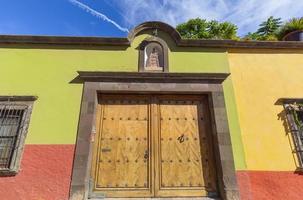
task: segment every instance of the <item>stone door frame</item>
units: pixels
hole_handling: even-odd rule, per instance
[[[96,133],[95,123],[96,117],[96,109],[98,102],[98,94],[116,93],[131,94],[207,94],[211,116],[211,122],[216,168],[220,198],[228,200],[233,199],[239,199],[239,195],[237,183],[229,129],[228,124],[222,83],[228,77],[229,73],[154,73],[132,72],[89,72],[81,71],[76,79],[73,80],[74,83],[84,83],[83,92],[75,151],[70,192],[70,200],[85,200],[90,197],[94,198],[90,185],[90,174],[92,155],[94,137]]]

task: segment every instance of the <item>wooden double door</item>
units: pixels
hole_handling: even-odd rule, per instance
[[[91,175],[94,183],[92,189],[94,193],[110,197],[180,197],[207,196],[217,191],[215,170],[209,126],[210,121],[208,111],[207,100],[205,96],[180,95],[176,96],[168,95],[101,95],[99,101],[97,120],[97,131],[94,148]]]

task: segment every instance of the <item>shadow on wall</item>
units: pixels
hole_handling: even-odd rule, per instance
[[[297,151],[296,147],[294,143],[295,139],[294,136],[291,131],[291,126],[290,128],[289,122],[287,118],[287,113],[286,109],[282,108],[284,109],[279,113],[277,115],[277,119],[282,122],[282,124],[284,128],[285,134],[288,138],[289,143],[289,147],[291,148],[292,155],[295,163],[296,165],[296,169],[295,173],[298,174],[303,174],[302,170],[298,170],[300,169],[300,166],[298,162],[298,158]],[[283,102],[280,101],[282,100],[277,100],[276,104],[274,105],[283,106],[283,103]]]

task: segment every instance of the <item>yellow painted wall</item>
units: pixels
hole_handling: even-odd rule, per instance
[[[290,52],[278,50],[263,50],[245,51],[238,50],[236,51],[230,51],[228,55],[231,75],[235,94],[244,151],[248,170],[292,171],[296,169],[295,160],[292,151],[290,141],[290,136],[285,129],[279,114],[283,111],[283,105],[275,105],[278,98],[303,98],[303,51]]]

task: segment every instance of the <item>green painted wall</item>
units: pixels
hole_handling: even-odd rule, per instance
[[[70,48],[66,47],[24,46],[10,46],[0,47],[0,95],[36,95],[39,99],[35,102],[28,135],[26,141],[27,144],[74,144],[76,137],[80,106],[82,91],[82,85],[69,83],[77,76],[77,71],[132,71],[136,72],[138,68],[138,52],[137,48],[141,41],[149,35],[144,34],[136,37],[131,46],[127,48],[121,47],[101,47],[97,48],[87,47]],[[160,35],[168,44],[170,49],[169,54],[169,62],[170,72],[229,72],[228,60],[226,52],[212,49],[192,48],[177,48],[168,36],[161,33]],[[226,96],[226,104],[228,112],[229,122],[231,129],[234,154],[236,158],[236,167],[241,170],[245,166],[237,116],[234,100],[234,97],[231,80],[227,80],[224,84],[224,89]]]
[[[245,170],[247,166],[246,165],[244,150],[242,139],[239,122],[238,113],[236,105],[236,101],[232,80],[230,76],[232,76],[232,73],[224,82],[223,84],[224,94],[226,106],[227,114],[228,118],[229,128],[231,132],[231,139],[235,164],[237,170]]]

